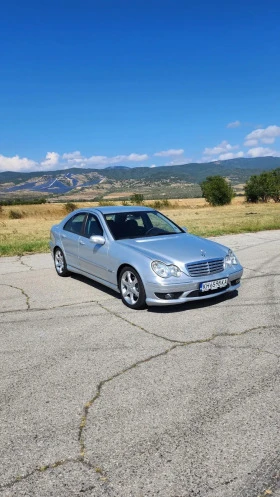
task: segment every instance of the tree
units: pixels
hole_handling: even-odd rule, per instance
[[[142,204],[144,200],[144,196],[143,195],[138,193],[135,193],[131,196],[130,201],[133,203],[137,205],[141,205]]]
[[[225,205],[230,204],[232,199],[235,195],[232,187],[223,177],[219,176],[210,176],[205,179],[201,184],[202,194],[206,201],[210,203],[210,205],[215,206]]]
[[[272,172],[275,184],[274,192],[272,194],[272,199],[276,202],[280,202],[280,168],[278,168],[273,171]]]
[[[273,171],[264,172],[259,175],[254,175],[250,177],[245,186],[245,194],[247,202],[266,202],[272,199],[276,202],[280,202],[280,170],[279,168]]]
[[[247,202],[256,203],[259,201],[260,197],[260,185],[259,176],[255,175],[252,175],[246,183],[245,188],[245,194],[246,200]]]

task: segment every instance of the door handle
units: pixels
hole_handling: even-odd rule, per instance
[[[79,241],[80,246],[81,245],[85,245],[86,244],[82,241]]]
[[[62,233],[62,238],[67,238],[67,236],[63,234]]]

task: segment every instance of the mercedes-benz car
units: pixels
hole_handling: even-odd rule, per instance
[[[239,288],[243,269],[232,250],[218,243],[189,234],[186,228],[181,227],[156,210],[146,207],[131,207],[107,207],[76,209],[59,223],[51,228],[50,237],[50,247],[57,275],[64,277],[73,272],[86,276],[120,293],[123,303],[133,309],[141,309],[147,305],[153,306],[181,304],[190,301],[206,299],[234,291]]]

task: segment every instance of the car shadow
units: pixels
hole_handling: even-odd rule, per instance
[[[84,283],[111,296],[115,297],[120,300],[121,300],[121,298],[119,294],[113,290],[110,289],[110,288],[82,275],[80,275],[76,273],[71,273],[70,276],[71,278]]]
[[[206,299],[199,301],[198,300],[177,305],[169,306],[154,306],[150,307],[148,306],[145,310],[151,313],[167,314],[179,312],[186,310],[197,309],[214,306],[224,301],[234,299],[238,294],[238,290],[233,290],[235,291],[229,293],[214,297],[211,299]],[[118,293],[103,285],[91,279],[79,274],[75,273],[71,273],[70,277],[78,281],[80,281],[117,299],[121,301],[121,297]]]
[[[230,300],[238,296],[238,290],[231,291],[232,292],[211,298],[212,299],[205,299],[200,301],[198,300],[191,302],[185,302],[187,303],[171,306],[160,306],[148,307],[148,312],[152,313],[156,313],[165,314],[180,312],[185,310],[198,309],[208,307],[212,307],[220,303],[225,301]]]

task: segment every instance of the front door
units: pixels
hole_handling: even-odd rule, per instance
[[[103,229],[99,220],[94,214],[89,214],[85,226],[84,233],[79,239],[79,266],[84,272],[90,275],[95,276],[103,280],[107,281],[109,280],[108,263],[108,242],[107,238],[104,245],[94,244],[89,238],[94,235],[98,235],[103,236]]]

